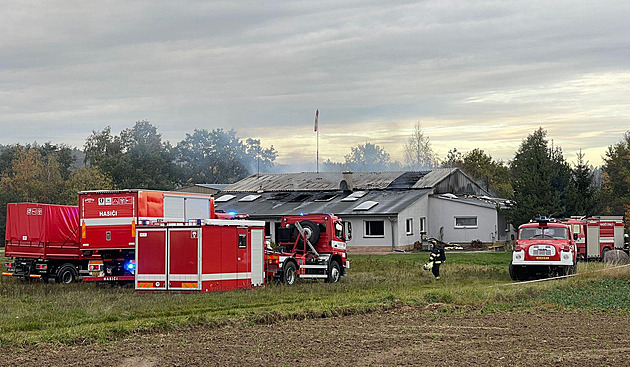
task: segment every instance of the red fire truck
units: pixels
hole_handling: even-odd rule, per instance
[[[214,215],[214,202],[211,195],[176,192],[133,189],[129,190],[87,191],[79,192],[79,207],[81,226],[81,246],[84,256],[90,256],[97,253],[101,256],[101,260],[89,262],[88,269],[91,275],[83,278],[84,281],[134,281],[136,262],[135,250],[137,226],[159,222],[186,222],[192,219],[212,219]]]
[[[526,280],[534,278],[573,274],[577,269],[577,247],[575,241],[576,236],[572,236],[569,226],[553,219],[545,218],[537,218],[529,223],[521,225],[518,230],[518,236],[513,253],[512,261],[509,266],[509,272],[512,280]]]
[[[298,278],[313,279],[323,279],[327,282],[333,283],[339,281],[340,277],[346,274],[346,270],[351,266],[347,258],[346,241],[351,239],[351,227],[343,223],[341,219],[331,214],[309,214],[305,215],[284,216],[281,220],[281,224],[276,233],[276,242],[278,246],[276,251],[268,253],[266,261],[267,267],[266,272],[268,277],[281,280],[286,284],[293,284]]]
[[[44,280],[54,280],[59,283],[70,283],[77,280],[80,275],[87,275],[88,267],[88,261],[98,259],[98,256],[85,256],[80,249],[79,238],[79,208],[75,206],[70,206],[30,203],[9,203],[7,207],[7,213],[5,241],[5,256],[13,259],[6,264],[7,270],[3,275],[25,278],[40,278]]]
[[[583,260],[592,259],[603,259],[605,252],[616,249],[619,250],[624,250],[624,224],[622,216],[597,216],[588,218],[580,217],[572,217],[562,221],[570,227],[573,234],[577,235],[578,257]]]
[[[137,291],[203,291],[226,290],[261,286],[268,280],[276,279],[290,285],[300,278],[320,278],[328,282],[337,282],[349,266],[347,258],[344,227],[340,219],[330,214],[314,214],[284,217],[281,221],[283,226],[277,233],[279,247],[275,250],[263,246],[265,222],[245,219],[245,215],[230,214],[230,219],[192,220],[185,222],[168,222],[154,223],[137,228],[136,262],[137,268],[135,282]]]

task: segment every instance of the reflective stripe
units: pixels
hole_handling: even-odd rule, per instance
[[[110,218],[98,218],[84,219],[84,223],[89,226],[108,225],[131,225],[135,218],[133,217],[112,217]]]
[[[171,281],[198,281],[199,279],[199,275],[197,274],[170,274],[168,278],[170,282]]]
[[[192,282],[188,283],[182,283],[181,286],[183,288],[198,288],[198,282]]]
[[[166,275],[164,274],[137,274],[135,278],[139,281],[166,281]]]
[[[204,274],[201,276],[201,280],[204,281],[211,281],[226,280],[247,279],[251,278],[251,272],[244,272],[240,273],[232,273],[210,274]]]
[[[440,264],[443,262],[439,261],[434,261],[434,264]]]

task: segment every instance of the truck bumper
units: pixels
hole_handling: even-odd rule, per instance
[[[574,265],[573,254],[571,251],[567,252],[560,252],[560,260],[525,260],[525,251],[521,251],[519,252],[514,252],[513,254],[512,265],[532,265],[555,266],[570,266]]]

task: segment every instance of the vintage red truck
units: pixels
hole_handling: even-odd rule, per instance
[[[514,280],[524,280],[574,274],[577,270],[577,246],[575,240],[578,236],[573,236],[568,225],[552,219],[543,217],[535,219],[518,227],[518,235],[509,269],[510,277]]]
[[[55,281],[59,283],[70,283],[77,280],[81,275],[87,275],[89,260],[99,260],[99,256],[94,254],[86,255],[81,251],[79,237],[80,233],[79,208],[75,206],[71,206],[31,203],[8,203],[7,208],[7,213],[5,239],[5,257],[10,258],[10,262],[6,263],[7,271],[2,275],[24,278],[40,278],[46,281]]]
[[[606,252],[613,250],[624,250],[624,224],[622,216],[595,216],[593,217],[572,217],[561,221],[570,227],[573,234],[577,236],[578,257],[582,260],[597,259],[603,259]]]

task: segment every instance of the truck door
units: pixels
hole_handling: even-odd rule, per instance
[[[249,242],[248,229],[246,228],[238,228],[237,231],[238,236],[237,251],[237,277],[239,286],[251,286],[251,265],[250,261],[251,257],[250,250],[251,252],[251,246]]]
[[[137,233],[136,258],[136,265],[135,288],[138,290],[165,290],[167,285],[167,231],[164,227],[154,229],[139,229]]]
[[[601,256],[600,251],[600,231],[599,224],[595,221],[589,221],[587,227],[586,245],[587,245],[587,258],[599,257]]]
[[[201,255],[201,249],[200,228],[172,228],[168,230],[169,243],[168,244],[168,290],[197,290],[201,289],[201,263],[200,259]]]

